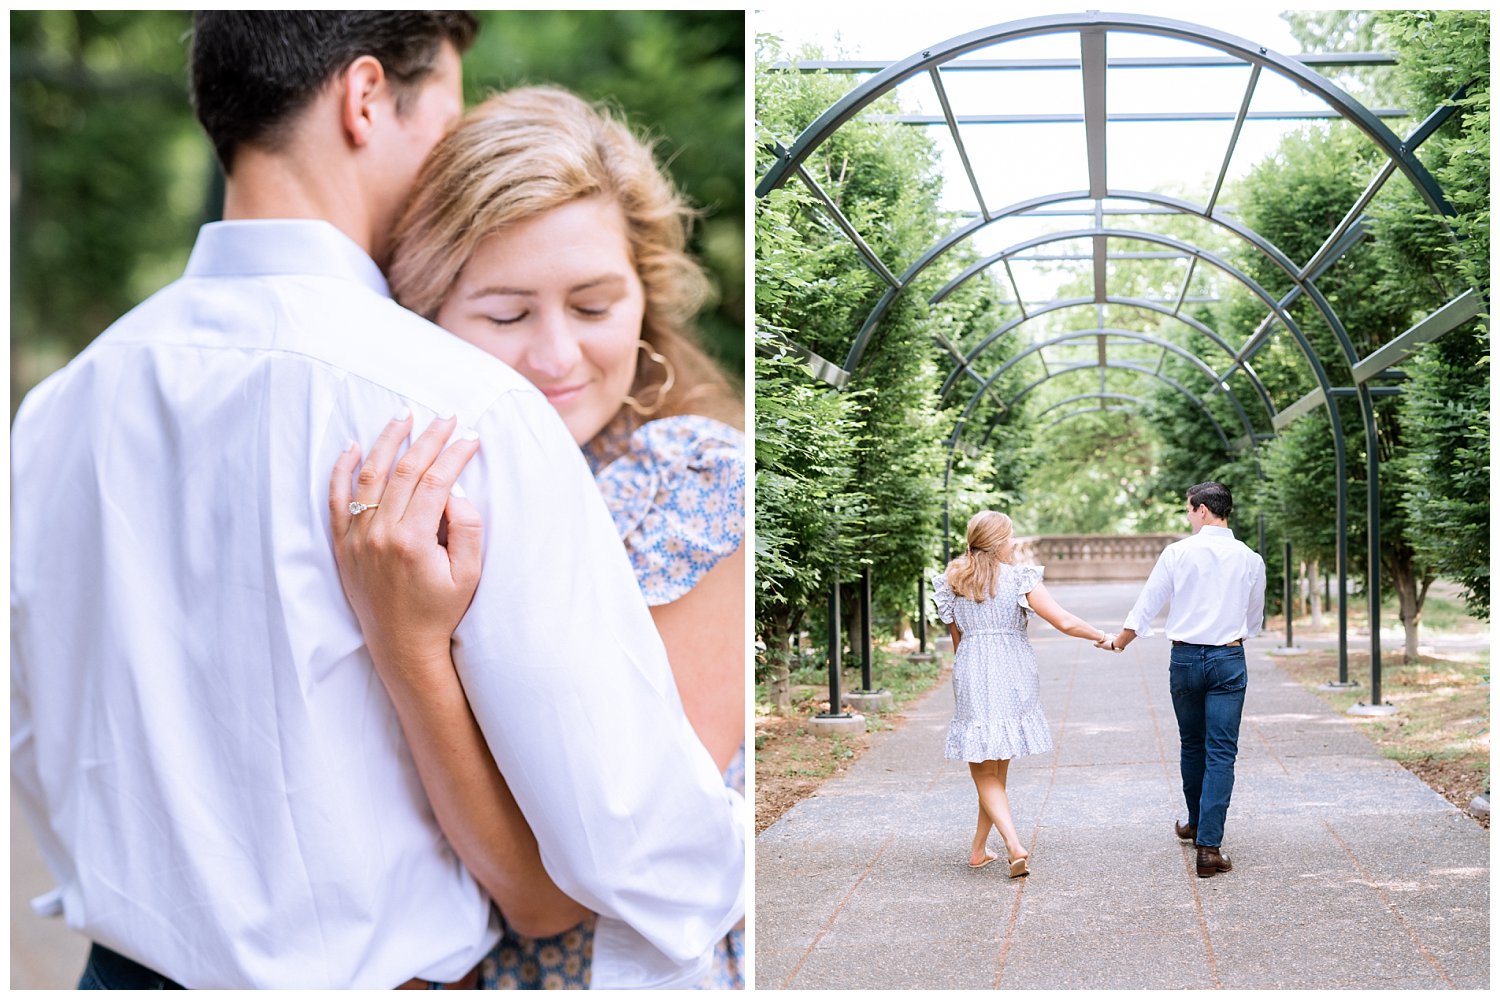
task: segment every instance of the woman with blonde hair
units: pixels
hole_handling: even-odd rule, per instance
[[[690,211],[645,144],[614,116],[557,87],[531,87],[498,94],[472,110],[430,154],[394,236],[388,279],[397,301],[520,372],[551,402],[593,471],[665,646],[686,716],[728,783],[743,792],[745,690],[743,397],[695,342],[691,321],[708,294],[707,279],[686,250]],[[461,827],[481,856],[464,862],[499,871],[487,884],[508,924],[504,937],[480,969],[480,985],[499,988],[587,987],[593,930],[592,916],[551,886],[483,741],[473,727],[434,731],[415,721],[407,740],[463,741],[422,777],[445,829]],[[341,575],[383,679],[419,701],[413,720],[427,707],[452,703],[457,683],[445,641],[413,649],[412,634],[442,636],[432,621],[458,623],[478,582],[437,587],[417,567],[434,558],[440,526],[435,519],[406,540],[368,529],[374,519],[351,517],[337,530],[359,452],[351,448],[335,469],[330,494]],[[408,417],[391,423],[372,448],[359,477],[384,482],[411,427]],[[721,940],[705,988],[742,988],[743,931]],[[549,900],[534,928],[566,931],[525,936],[509,920],[508,905],[535,909],[537,899]],[[451,535],[441,561],[458,571],[475,534]],[[456,801],[455,789],[487,783],[501,804]],[[417,477],[443,458],[422,436],[407,454],[421,457]],[[397,523],[405,509],[387,510],[386,496],[406,507],[400,490],[388,490],[380,506],[384,525]],[[466,782],[482,769],[487,780]]]
[[[1013,524],[1007,514],[986,510],[975,514],[967,524],[967,551],[950,562],[945,572],[933,574],[933,597],[940,619],[947,624],[955,652],[953,675],[955,712],[947,733],[944,758],[967,761],[979,799],[978,821],[968,862],[970,868],[981,869],[999,858],[986,847],[992,826],[1004,840],[1010,878],[1029,874],[1029,854],[1014,827],[1006,789],[1010,759],[1052,751],[1053,744],[1041,704],[1036,658],[1026,633],[1029,611],[1037,614],[1062,633],[1098,642],[1107,635],[1060,607],[1042,584],[1042,566],[1014,564]]]

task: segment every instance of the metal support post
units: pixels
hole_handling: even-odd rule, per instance
[[[1369,608],[1371,674],[1371,696],[1368,704],[1358,703],[1349,709],[1347,714],[1359,716],[1382,716],[1395,714],[1396,708],[1382,702],[1381,681],[1380,604],[1381,598],[1379,483],[1379,455],[1373,444],[1376,440],[1372,409],[1368,404],[1363,408],[1366,425],[1366,439],[1372,444],[1367,449],[1367,500],[1368,522],[1367,585]]]
[[[862,572],[861,585],[862,621],[861,644],[862,666],[862,692],[869,693],[872,689],[872,594],[871,569],[866,565]]]
[[[1284,593],[1283,606],[1286,634],[1286,648],[1293,648],[1293,610],[1292,605],[1293,593],[1292,578],[1293,550],[1291,542],[1284,542],[1284,570],[1283,589]]]
[[[925,594],[925,577],[919,572],[918,587],[918,625],[919,653],[925,655],[927,651],[927,618]]]
[[[1285,645],[1272,650],[1273,655],[1295,655],[1305,651],[1293,645],[1293,617],[1294,613],[1293,602],[1294,595],[1293,576],[1293,547],[1290,541],[1285,541],[1283,552],[1283,612],[1285,620]]]
[[[1367,450],[1367,502],[1368,534],[1367,573],[1370,629],[1371,685],[1370,708],[1378,712],[1384,710],[1381,689],[1381,669],[1380,617],[1381,591],[1380,543],[1379,455],[1374,443],[1377,439],[1371,408],[1367,403],[1364,409],[1367,441],[1371,443]]]
[[[828,658],[829,680],[829,711],[825,713],[818,713],[818,718],[848,718],[848,713],[842,711],[842,694],[840,686],[842,661],[842,635],[840,589],[838,582],[834,581],[830,586],[828,609]]]

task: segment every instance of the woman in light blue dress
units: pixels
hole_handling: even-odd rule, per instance
[[[689,211],[645,145],[624,124],[566,91],[537,86],[506,92],[473,109],[429,156],[395,235],[388,279],[397,301],[510,365],[547,397],[583,451],[624,543],[667,653],[686,716],[729,784],[743,792],[745,695],[744,398],[697,344],[690,322],[708,292],[702,270],[685,252]],[[369,533],[351,532],[337,543],[341,574],[371,647],[411,623],[412,607],[433,605],[407,554],[379,548]],[[573,903],[583,920],[559,934],[529,939],[510,928],[478,970],[484,988],[588,988],[595,919]],[[743,926],[723,937],[700,988],[742,988]],[[557,893],[536,861],[522,874],[543,892]],[[334,471],[346,485],[357,454]],[[449,603],[460,617],[468,604],[460,593]],[[548,912],[570,914],[565,898]]]
[[[933,577],[933,600],[940,619],[948,626],[955,653],[953,673],[955,712],[947,732],[944,757],[968,762],[979,800],[978,819],[968,860],[969,868],[982,869],[999,858],[986,847],[991,828],[999,832],[1004,842],[1010,878],[1029,874],[1029,854],[1014,826],[1006,789],[1010,759],[1052,751],[1053,744],[1042,707],[1036,657],[1025,631],[1031,611],[1062,632],[1098,643],[1108,636],[1060,607],[1045,590],[1042,566],[1014,565],[1013,525],[1006,514],[984,510],[971,518],[967,527],[967,551]]]

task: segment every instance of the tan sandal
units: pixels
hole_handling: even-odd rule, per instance
[[[1008,861],[1009,869],[1009,877],[1014,878],[1023,877],[1029,874],[1029,855]]]
[[[986,859],[982,862],[978,864],[971,863],[967,864],[970,869],[977,870],[987,866],[998,859],[998,856],[992,852],[986,851]]]

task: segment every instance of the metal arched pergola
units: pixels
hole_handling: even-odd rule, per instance
[[[1366,569],[1371,618],[1372,705],[1380,705],[1379,456],[1373,397],[1399,392],[1399,387],[1372,384],[1417,348],[1470,320],[1482,310],[1481,296],[1470,289],[1380,349],[1362,357],[1316,280],[1364,238],[1369,204],[1390,179],[1401,173],[1433,212],[1454,215],[1439,185],[1416,156],[1416,149],[1454,113],[1451,103],[1437,109],[1403,140],[1382,119],[1408,116],[1403,110],[1369,110],[1311,67],[1315,64],[1376,64],[1390,59],[1373,54],[1295,58],[1209,27],[1143,15],[1090,12],[1036,17],[985,27],[939,42],[892,63],[815,63],[797,69],[873,73],[804,128],[789,146],[776,146],[756,190],[762,198],[795,178],[810,190],[886,289],[853,336],[842,366],[819,360],[818,376],[838,386],[856,378],[862,358],[891,306],[933,265],[989,227],[1072,203],[1090,203],[1093,226],[1023,240],[964,269],[928,299],[934,307],[975,276],[1002,268],[1022,314],[986,335],[966,352],[941,341],[953,364],[941,391],[946,400],[964,379],[976,384],[948,439],[949,465],[976,408],[1014,364],[1057,343],[1097,339],[1099,360],[1052,369],[1000,405],[1003,413],[1044,382],[1087,368],[1099,370],[1100,389],[1059,402],[1043,415],[1082,401],[1101,405],[1059,413],[1052,425],[1086,413],[1140,407],[1139,397],[1106,388],[1108,373],[1122,370],[1162,379],[1161,364],[1172,354],[1207,376],[1232,402],[1244,435],[1235,443],[1250,448],[1321,405],[1328,409],[1335,450],[1340,681],[1347,681],[1347,453],[1338,401],[1352,398],[1362,417],[1370,530]],[[979,211],[972,219],[928,248],[899,273],[882,260],[803,165],[841,127],[902,84],[926,76],[944,113],[940,116],[896,115],[887,119],[917,125],[946,125]],[[1245,122],[1278,114],[1250,112],[1263,73],[1278,75],[1317,98],[1327,111],[1280,116],[1338,118],[1358,129],[1385,162],[1310,260],[1300,266],[1268,240],[1223,210],[1217,203]],[[1107,123],[1138,120],[1232,119],[1232,132],[1211,194],[1201,205],[1164,193],[1111,188],[1108,175]],[[963,138],[966,128],[1020,121],[1077,121],[1084,128],[1088,187],[1026,197],[992,212]],[[1238,112],[1111,116],[1105,107],[1108,72],[1128,65],[1185,66],[1210,64],[1245,67],[1249,74]],[[1083,114],[1075,117],[994,113],[955,115],[943,78],[953,71],[1081,69]],[[1276,265],[1291,287],[1278,297],[1210,248],[1164,234],[1105,225],[1121,203],[1147,206],[1136,210],[1197,218]],[[1029,311],[1010,266],[1022,254],[1054,243],[1087,241],[1092,248],[1093,295],[1054,301]],[[1107,279],[1110,241],[1151,244],[1187,261],[1187,275],[1173,305],[1112,294]],[[1195,272],[1202,265],[1245,290],[1266,309],[1266,317],[1238,348],[1182,310]],[[1250,363],[1279,327],[1288,333],[1317,388],[1301,399],[1278,409]],[[976,368],[1010,334],[1048,314],[1083,307],[1098,311],[1097,326],[1027,346],[1005,358],[986,376]],[[1104,323],[1104,306],[1135,307],[1169,318],[1215,348],[1222,370],[1201,352]],[[1076,32],[1080,57],[1075,61],[966,59],[971,53],[1021,39]],[[1109,60],[1108,40],[1112,34],[1140,34],[1190,43],[1218,52],[1212,57]],[[1287,310],[1304,296],[1327,325],[1338,348],[1334,357],[1321,357]],[[1155,369],[1107,356],[1108,339],[1130,338],[1163,351]],[[1230,384],[1243,381],[1257,402],[1270,433],[1258,431]],[[1164,379],[1207,414],[1227,451],[1233,445],[1207,402],[1179,383]],[[1352,385],[1338,386],[1327,371],[1331,363],[1350,372]]]

